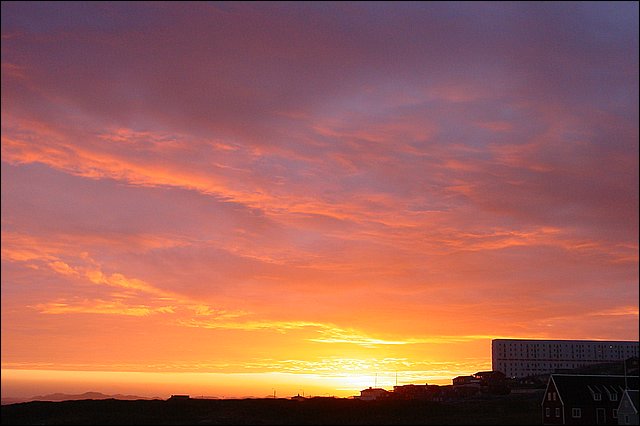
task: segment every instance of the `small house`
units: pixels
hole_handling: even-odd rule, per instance
[[[640,425],[638,412],[639,402],[639,390],[627,390],[624,391],[618,410],[618,425]]]
[[[388,397],[389,392],[384,389],[380,388],[374,388],[370,387],[361,391],[360,400],[370,401],[372,400],[376,400]]]

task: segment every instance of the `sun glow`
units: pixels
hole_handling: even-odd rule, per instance
[[[28,397],[50,393],[61,392],[71,394],[85,392],[89,390],[110,394],[134,394],[140,396],[166,398],[172,394],[189,394],[193,396],[201,395],[222,398],[260,398],[272,396],[275,389],[277,397],[288,397],[303,393],[307,396],[326,396],[347,397],[359,394],[359,390],[375,385],[371,375],[332,375],[277,373],[169,373],[135,372],[79,371],[2,369],[2,396],[17,396]]]
[[[395,384],[450,384],[453,377],[490,369],[492,338],[638,340],[638,96],[638,2],[544,2],[507,4],[439,2],[327,2],[318,7],[307,2],[190,2],[187,8],[175,2],[3,2],[2,6],[1,257],[0,341],[3,395],[98,391],[159,396],[182,393],[232,397],[304,394],[351,396],[370,386],[390,388]]]
[[[2,396],[17,396],[28,397],[58,392],[73,394],[90,390],[110,394],[135,394],[139,396],[165,398],[172,394],[204,395],[221,398],[270,397],[276,391],[277,396],[286,397],[304,393],[308,396],[326,396],[347,397],[359,394],[360,390],[370,387],[380,387],[390,390],[397,384],[450,384],[453,377],[469,373],[469,370],[455,369],[444,371],[393,370],[392,366],[401,366],[388,361],[369,361],[337,358],[324,363],[314,363],[320,372],[255,372],[240,373],[206,372],[109,371],[2,368]],[[288,362],[280,362],[283,369]],[[325,366],[330,363],[334,364],[330,369]],[[313,368],[313,363],[306,368]]]

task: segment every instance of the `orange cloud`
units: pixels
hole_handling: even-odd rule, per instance
[[[85,369],[230,374],[252,373],[266,385],[270,374],[308,374],[342,388],[359,389],[376,369],[397,370],[401,379],[438,378],[488,368],[491,337],[637,339],[638,257],[638,105],[637,52],[637,23],[621,18],[637,16],[637,3],[584,4],[578,13],[565,3],[506,8],[469,5],[463,13],[450,3],[403,4],[392,11],[385,3],[331,4],[325,7],[198,3],[189,8],[168,4],[121,2],[99,4],[3,2],[2,127],[2,363],[12,368]],[[593,27],[611,37],[594,37]]]
[[[84,301],[75,303],[51,302],[33,306],[34,309],[46,314],[103,314],[114,315],[137,316],[146,316],[156,313],[174,313],[174,308],[170,306],[152,307],[141,305],[128,305],[118,302],[112,302],[97,300],[92,301],[84,300]]]

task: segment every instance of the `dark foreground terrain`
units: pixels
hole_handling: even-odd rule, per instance
[[[399,400],[371,401],[325,398],[313,398],[302,401],[279,399],[214,400],[192,399],[182,401],[144,400],[131,401],[111,399],[52,402],[31,402],[1,406],[1,424],[40,425],[118,425],[141,424],[176,425],[263,425],[267,424],[298,425],[360,425],[379,424],[383,425],[434,424],[541,424],[541,393],[531,395],[512,395],[443,403],[423,401],[403,401]]]

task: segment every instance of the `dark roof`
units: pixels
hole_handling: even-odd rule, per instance
[[[393,387],[396,388],[406,388],[421,387],[425,387],[430,385],[426,384],[423,384],[425,385],[419,384],[408,384],[404,385],[397,385]]]
[[[625,391],[628,393],[630,399],[633,406],[636,410],[637,411],[639,404],[640,397],[639,394],[639,390],[629,390]]]
[[[594,393],[600,393],[602,402],[612,401],[609,395],[615,393],[617,396],[615,401],[620,401],[625,388],[625,377],[621,376],[591,375],[576,375],[552,374],[550,379],[554,382],[560,398],[564,404],[589,404],[594,402]],[[639,380],[638,376],[627,376],[626,383],[630,389],[638,389]]]

